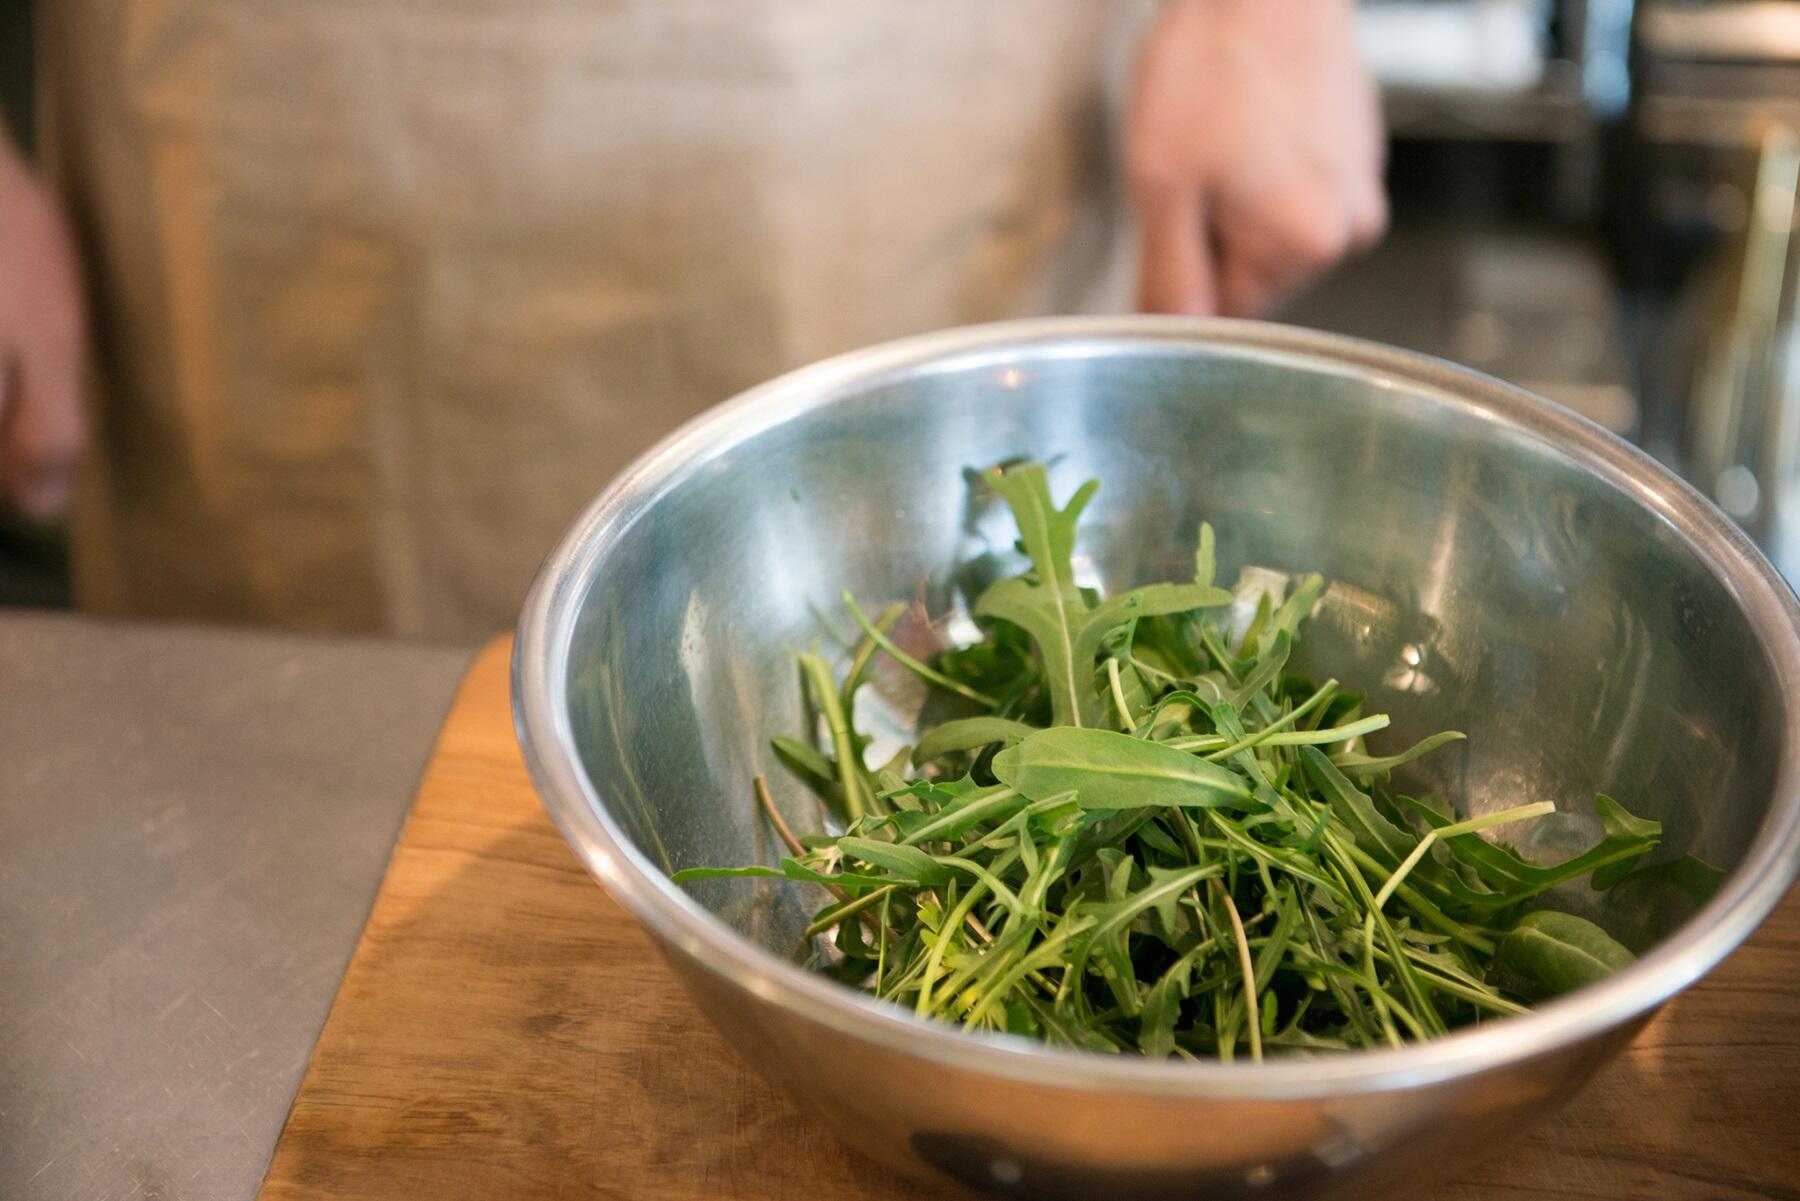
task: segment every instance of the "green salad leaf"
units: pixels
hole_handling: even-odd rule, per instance
[[[830,898],[810,923],[801,955],[819,969],[930,1018],[1096,1052],[1187,1058],[1317,1054],[1403,1044],[1524,1011],[1527,1000],[1588,985],[1632,963],[1631,954],[1596,924],[1544,905],[1561,887],[1672,886],[1697,898],[1717,885],[1718,872],[1690,856],[1644,867],[1663,830],[1605,795],[1595,799],[1600,841],[1560,863],[1541,863],[1514,848],[1518,828],[1552,810],[1542,802],[1466,818],[1388,790],[1393,772],[1464,738],[1445,730],[1383,754],[1366,745],[1390,724],[1335,681],[1311,682],[1295,670],[1306,621],[1326,591],[1321,576],[1279,577],[1244,594],[1218,587],[1215,532],[1199,526],[1192,580],[1146,585],[1106,599],[1075,582],[1077,523],[1099,487],[1090,480],[1059,508],[1042,465],[1018,462],[978,477],[1010,506],[1030,570],[987,586],[970,606],[983,640],[918,657],[890,638],[902,605],[871,619],[846,593],[845,604],[862,635],[841,678],[816,650],[799,658],[812,736],[774,738],[772,754],[816,801],[826,834],[795,836],[758,776],[756,798],[789,852],[776,866],[688,867],[675,880],[755,879],[822,889]],[[857,697],[876,657],[885,655],[942,698],[947,719],[874,767],[857,723]]]

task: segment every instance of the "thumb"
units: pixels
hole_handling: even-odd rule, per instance
[[[1207,315],[1217,312],[1215,269],[1206,230],[1204,207],[1197,192],[1189,189],[1160,187],[1138,190],[1136,201],[1141,233],[1138,298],[1139,308],[1144,312]]]
[[[67,507],[74,491],[78,461],[84,440],[84,416],[80,395],[80,354],[78,345],[61,346],[53,343],[24,350],[6,365],[0,391],[4,396],[0,410],[0,498],[33,519],[48,520],[61,514]]]

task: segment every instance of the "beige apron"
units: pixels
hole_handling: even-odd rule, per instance
[[[1109,159],[1103,61],[1119,54],[1123,10],[1085,0],[306,0],[61,0],[41,6],[46,151],[75,211],[94,281],[100,385],[96,463],[77,514],[78,597],[92,610],[461,638],[509,625],[536,564],[575,514],[631,456],[704,407],[790,367],[861,344],[955,323],[1117,304],[1120,252]]]

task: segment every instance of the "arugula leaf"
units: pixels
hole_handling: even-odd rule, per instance
[[[1624,859],[1595,871],[1592,883],[1597,890],[1606,890],[1634,885],[1666,885],[1677,889],[1696,905],[1702,905],[1711,900],[1726,875],[1725,871],[1691,854],[1654,864],[1639,866],[1635,859]]]
[[[1595,807],[1605,832],[1601,843],[1559,864],[1544,866],[1531,864],[1506,847],[1488,841],[1473,833],[1444,839],[1451,852],[1474,869],[1481,879],[1498,894],[1490,903],[1512,905],[1566,881],[1585,876],[1609,864],[1627,860],[1634,861],[1657,845],[1661,830],[1660,822],[1633,816],[1609,796],[1596,795]],[[1395,799],[1426,820],[1431,828],[1438,829],[1456,824],[1431,808],[1409,797]]]
[[[915,846],[886,842],[860,837],[846,836],[838,840],[838,846],[847,855],[893,873],[895,877],[923,885],[945,884],[951,877],[951,869]]]
[[[878,887],[892,882],[884,878],[856,872],[828,873],[820,872],[794,859],[784,858],[779,869],[760,865],[734,868],[700,867],[685,869],[671,874],[671,879],[677,883],[716,878],[773,878],[809,883],[847,887]]]
[[[1073,582],[1076,521],[1094,492],[1090,483],[1057,509],[1042,466],[1017,462],[984,477],[1014,513],[1030,572],[989,586],[974,606],[983,641],[919,661],[887,635],[902,606],[872,619],[844,595],[863,636],[840,675],[817,652],[802,657],[809,724],[830,743],[774,739],[775,756],[847,824],[842,834],[795,834],[758,779],[757,802],[793,855],[776,866],[686,869],[675,879],[764,878],[824,885],[833,899],[815,914],[802,939],[817,970],[929,1017],[1095,1051],[1194,1057],[1328,1052],[1403,1043],[1521,1011],[1511,983],[1548,993],[1585,984],[1631,961],[1603,930],[1563,913],[1517,914],[1544,889],[1583,875],[1599,888],[1663,882],[1705,894],[1721,874],[1691,857],[1643,867],[1662,829],[1598,797],[1604,837],[1563,864],[1539,865],[1479,836],[1481,829],[1540,816],[1546,805],[1521,805],[1458,822],[1449,809],[1367,788],[1393,770],[1462,736],[1447,731],[1387,757],[1365,753],[1357,742],[1389,722],[1332,679],[1317,687],[1293,674],[1302,627],[1324,593],[1323,579],[1249,568],[1233,591],[1215,587],[1216,536],[1201,525],[1192,582],[1153,584],[1108,599]],[[864,760],[872,740],[857,729],[859,687],[879,653],[960,700],[932,697],[957,715],[872,769]]]
[[[1175,1028],[1180,1015],[1180,1007],[1189,995],[1194,960],[1191,955],[1184,955],[1168,968],[1163,975],[1145,994],[1139,1014],[1138,1047],[1147,1056],[1165,1058],[1173,1053],[1175,1045]]]
[[[979,716],[948,721],[936,727],[922,739],[912,753],[914,764],[924,764],[951,753],[971,750],[998,743],[1012,745],[1033,732],[1034,728],[1018,721],[990,716]]]
[[[1636,961],[1632,953],[1595,924],[1580,917],[1553,910],[1541,910],[1524,915],[1499,943],[1499,960],[1550,995],[1565,993],[1604,979]]]
[[[1141,587],[1097,606],[1083,618],[1074,638],[1073,653],[1077,663],[1090,663],[1099,652],[1106,636],[1127,622],[1135,619],[1161,617],[1229,604],[1232,596],[1226,590],[1195,584],[1160,584]]]
[[[1096,480],[1084,484],[1061,511],[1054,506],[1044,468],[1034,463],[986,473],[985,481],[1008,502],[1020,530],[1022,544],[1034,567],[1033,576],[999,580],[984,592],[975,605],[977,615],[999,617],[1027,630],[1038,645],[1051,691],[1054,723],[1084,725],[1084,716],[1091,721],[1098,708],[1085,665],[1076,658],[1076,636],[1089,607],[1074,579],[1071,562],[1077,519],[1099,486]]]
[[[1391,822],[1376,809],[1371,799],[1351,784],[1323,752],[1308,745],[1298,752],[1306,774],[1333,810],[1334,820],[1342,822],[1350,831],[1357,845],[1386,865],[1394,866],[1409,852],[1416,840]]]
[[[989,787],[962,793],[947,803],[939,805],[933,812],[910,815],[901,823],[902,842],[908,845],[931,841],[946,841],[959,835],[977,824],[1009,818],[1026,806],[1026,799],[1013,789],[1004,787]]]
[[[1452,730],[1439,732],[1421,740],[1405,751],[1391,756],[1373,757],[1357,752],[1341,752],[1331,756],[1332,763],[1349,777],[1367,779],[1388,774],[1392,769],[1410,763],[1451,742],[1463,740],[1466,736],[1462,732]]]
[[[1213,527],[1208,523],[1202,522],[1199,529],[1198,541],[1195,557],[1195,568],[1194,583],[1201,588],[1214,587],[1216,571],[1216,539]],[[1229,596],[1229,590],[1221,590]]]
[[[975,605],[977,615],[1002,618],[1027,631],[1037,644],[1051,689],[1053,724],[1087,726],[1099,724],[1104,706],[1087,673],[1107,635],[1133,618],[1158,617],[1232,603],[1232,593],[1210,585],[1210,527],[1202,535],[1195,566],[1209,577],[1191,584],[1159,584],[1142,587],[1092,607],[1074,582],[1071,562],[1077,519],[1098,487],[1094,480],[1081,487],[1061,511],[1055,507],[1043,467],[1029,464],[987,474],[987,482],[1006,500],[1020,529],[1021,541],[1035,568],[1032,576],[997,581],[983,593]]]
[[[837,784],[835,768],[830,759],[812,747],[788,736],[778,735],[771,739],[771,747],[778,760],[823,799],[831,799]]]
[[[1128,938],[1132,921],[1148,910],[1164,908],[1171,912],[1181,896],[1202,881],[1221,875],[1220,865],[1211,864],[1179,870],[1156,868],[1150,870],[1151,884],[1135,893],[1122,893],[1122,888],[1109,889],[1109,901],[1088,905],[1086,912],[1097,920],[1072,962],[1078,969],[1089,956],[1098,956],[1107,969],[1106,980],[1121,1008],[1128,1015],[1136,1015],[1141,1002],[1136,987],[1135,969],[1131,965]],[[1122,877],[1115,874],[1115,879],[1129,880],[1128,874]]]
[[[1033,799],[1073,792],[1081,809],[1117,810],[1156,807],[1227,807],[1245,811],[1264,809],[1241,777],[1225,768],[1163,745],[1112,731],[1059,727],[1036,732],[994,757],[993,769],[997,778]]]

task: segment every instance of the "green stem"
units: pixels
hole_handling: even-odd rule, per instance
[[[1244,984],[1247,1023],[1252,1060],[1256,1063],[1262,1062],[1262,1052],[1259,1005],[1253,963],[1244,926],[1237,909],[1229,893],[1216,877],[1210,883],[1223,905],[1232,928]]]
[[[1106,663],[1109,680],[1110,691],[1124,730],[1130,733],[1136,726],[1123,690],[1117,658],[1108,658]]]
[[[900,887],[899,885],[887,885],[856,898],[851,898],[834,886],[829,886],[835,895],[840,898],[841,904],[824,911],[803,931],[803,938],[810,938],[840,923],[843,918],[863,913],[876,902]]]
[[[1339,684],[1335,679],[1330,679],[1299,706],[1284,716],[1256,731],[1248,734],[1238,742],[1204,756],[1210,761],[1219,761],[1260,744],[1265,740],[1285,730],[1335,695]]]
[[[1489,939],[1477,933],[1468,926],[1449,917],[1411,886],[1403,883],[1396,888],[1395,893],[1422,918],[1435,928],[1474,950],[1490,955],[1495,952],[1495,944]],[[1344,846],[1345,852],[1360,870],[1359,879],[1363,873],[1385,879],[1388,869],[1372,856],[1352,843]]]
[[[875,979],[874,994],[877,999],[881,998],[886,965],[887,938],[883,937],[880,941]],[[889,926],[889,912],[891,892],[884,890],[881,913],[879,921],[881,929],[886,930]]]
[[[843,703],[846,710],[850,709],[854,694],[863,682],[865,674],[879,645],[872,636],[865,634],[854,655],[843,686]],[[905,610],[906,605],[896,602],[888,607],[873,625],[885,637]]]
[[[1269,733],[1265,736],[1247,736],[1236,743],[1219,735],[1202,735],[1168,741],[1165,745],[1184,751],[1218,751],[1206,757],[1210,759],[1225,758],[1250,745],[1286,746],[1324,745],[1360,737],[1386,728],[1391,720],[1386,715],[1379,715],[1323,730],[1291,730]]]
[[[800,656],[801,666],[811,685],[831,736],[847,819],[852,822],[868,814],[871,809],[864,795],[865,787],[862,774],[865,769],[839,699],[839,695],[826,662],[817,655],[808,653]]]
[[[872,624],[857,604],[852,594],[845,590],[843,599],[853,618],[871,640],[891,657],[926,682],[950,691],[986,708],[995,710],[999,703],[996,699],[978,691],[931,668],[903,651]]]

